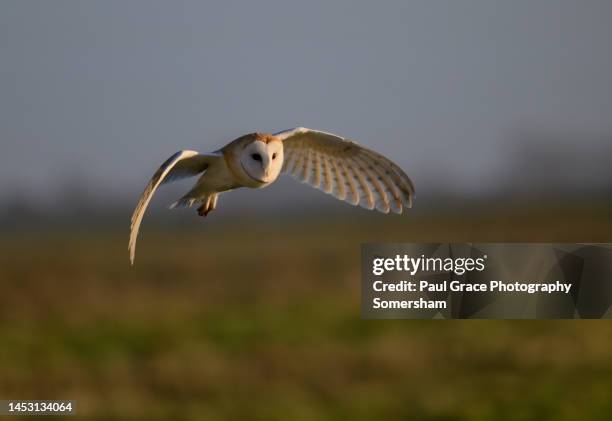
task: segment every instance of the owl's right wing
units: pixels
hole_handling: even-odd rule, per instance
[[[161,184],[178,179],[194,176],[205,171],[216,156],[210,155],[202,155],[197,152],[189,150],[184,150],[176,153],[166,160],[155,173],[144,190],[135,209],[131,219],[131,230],[128,248],[130,255],[131,264],[134,264],[136,242],[140,225],[147,207],[152,197],[156,190]]]
[[[367,209],[375,209],[384,213],[392,212],[401,214],[404,207],[411,207],[415,189],[410,179],[400,167],[387,158],[352,141],[330,133],[299,127],[274,134],[283,141],[284,157],[283,172],[302,182],[306,183],[353,205],[359,205]]]

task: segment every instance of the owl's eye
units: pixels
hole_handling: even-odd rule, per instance
[[[276,158],[277,154],[275,153],[272,154],[272,159],[274,160]]]
[[[251,155],[251,158],[256,161],[261,161],[262,159],[260,154],[259,153],[255,153]]]

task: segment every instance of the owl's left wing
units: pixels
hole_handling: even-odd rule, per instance
[[[294,129],[287,130],[274,134],[283,141],[284,157],[283,172],[302,182],[307,183],[343,201],[369,209],[375,209],[384,213],[391,211],[401,214],[404,206],[411,207],[414,194],[414,188],[412,182],[402,169],[387,158],[352,141],[329,133],[299,127]]]
[[[132,266],[134,263],[136,243],[139,230],[145,211],[155,192],[160,185],[177,179],[194,176],[205,171],[213,160],[220,159],[215,155],[206,155],[190,150],[182,150],[174,154],[163,163],[153,175],[140,197],[131,219],[130,234],[128,247],[130,255],[130,259]]]

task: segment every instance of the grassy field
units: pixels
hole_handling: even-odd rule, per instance
[[[288,217],[277,223],[259,216],[233,224],[215,221],[215,215],[177,228],[144,225],[135,267],[128,266],[125,220],[115,226],[4,233],[0,240],[0,396],[4,399],[77,399],[79,414],[94,419],[247,419],[276,420],[351,419],[484,420],[579,419],[608,420],[612,415],[612,323],[605,321],[372,321],[360,320],[360,243],[379,241],[612,241],[612,214],[609,205],[521,210],[501,210],[387,217],[357,212],[357,219],[319,218]]]

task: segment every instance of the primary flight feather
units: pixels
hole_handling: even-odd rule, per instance
[[[179,151],[165,161],[152,177],[141,196],[132,216],[129,245],[130,261],[134,263],[137,236],[144,213],[155,191],[161,184],[178,179],[202,174],[191,190],[170,207],[199,205],[198,212],[203,217],[216,208],[219,194],[239,187],[262,188],[272,183],[283,173],[354,205],[383,212],[402,213],[403,207],[411,207],[414,194],[413,184],[401,168],[385,157],[352,141],[329,133],[298,127],[273,134],[251,133],[238,138],[212,154],[202,154],[189,150]]]

